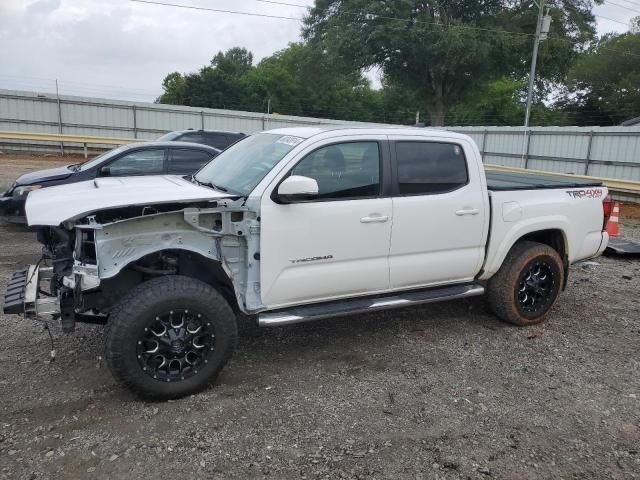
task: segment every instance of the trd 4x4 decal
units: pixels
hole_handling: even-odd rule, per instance
[[[565,191],[568,195],[574,198],[601,198],[603,194],[602,189],[585,189],[581,190],[571,190]]]

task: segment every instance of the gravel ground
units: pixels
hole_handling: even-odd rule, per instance
[[[80,478],[338,478],[447,479],[528,478],[640,479],[640,297],[640,260],[604,257],[571,268],[569,283],[547,324],[522,329],[503,324],[488,312],[483,299],[451,302],[270,330],[241,338],[233,359],[212,388],[200,394],[168,403],[144,403],[116,384],[101,358],[102,327],[80,324],[75,334],[65,335],[52,326],[58,358],[49,363],[50,339],[40,324],[13,316],[0,316],[4,336],[0,353],[0,479]],[[10,272],[39,257],[33,233],[19,227],[0,225],[0,288],[3,292]],[[0,182],[10,183],[17,167],[12,160],[0,157]],[[640,223],[629,221],[622,224],[623,236],[640,242]],[[44,168],[43,162],[31,162],[26,169]]]

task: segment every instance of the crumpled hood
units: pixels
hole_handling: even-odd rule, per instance
[[[59,167],[36,171],[27,173],[19,177],[16,181],[16,185],[22,186],[23,185],[30,185],[39,184],[44,182],[68,178],[74,172],[66,166]]]
[[[189,182],[179,176],[142,176],[138,177],[108,177],[82,182],[51,187],[30,192],[25,203],[28,226],[59,226],[63,221],[73,220],[99,210],[138,205],[149,205],[179,202],[212,201],[233,196]]]

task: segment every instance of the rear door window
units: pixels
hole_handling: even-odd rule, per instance
[[[398,194],[403,195],[438,194],[452,191],[463,186],[468,183],[468,174],[466,161],[462,147],[456,144],[439,142],[401,141],[396,143],[396,155]]]
[[[215,157],[212,153],[203,150],[184,148],[171,149],[169,160],[168,174],[193,174]]]

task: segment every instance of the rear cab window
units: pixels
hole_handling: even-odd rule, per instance
[[[459,144],[433,141],[397,141],[395,145],[397,189],[398,195],[423,195],[445,193],[461,188],[469,182],[467,164],[463,148]]]

